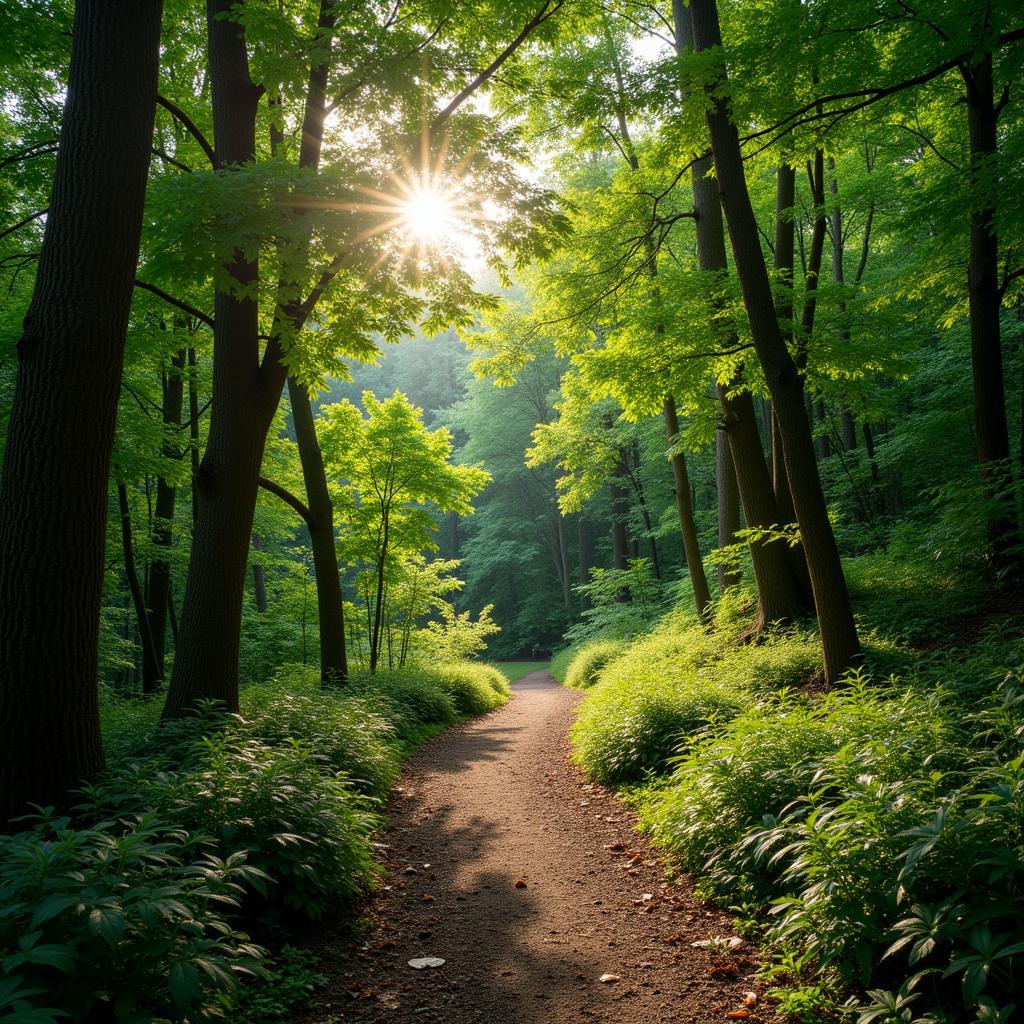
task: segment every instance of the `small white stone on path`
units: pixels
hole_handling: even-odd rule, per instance
[[[443,958],[435,957],[424,957],[420,958],[415,958],[408,961],[409,966],[417,970],[421,970],[427,968],[434,968],[442,966],[447,962]]]
[[[619,976],[611,973],[605,973],[599,978],[599,982],[605,984],[613,983],[621,979]]]

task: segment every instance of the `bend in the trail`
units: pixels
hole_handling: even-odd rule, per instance
[[[700,904],[685,883],[669,884],[655,853],[633,831],[634,817],[608,790],[588,783],[568,761],[567,732],[579,694],[559,687],[545,670],[520,679],[508,706],[437,736],[413,756],[393,803],[385,853],[390,876],[369,907],[372,925],[356,955],[321,965],[329,977],[328,989],[305,1021],[432,1022],[439,1024],[557,1024],[602,1020],[619,1024],[701,1024],[744,1012],[743,999],[752,988],[753,965],[745,944],[732,951],[692,947],[692,942],[734,935],[729,917]],[[418,971],[408,966],[409,959],[443,957],[444,966]],[[761,1013],[756,1007],[746,1019],[756,1021]]]

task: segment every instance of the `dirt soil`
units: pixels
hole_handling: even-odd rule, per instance
[[[611,792],[588,782],[569,762],[567,733],[580,694],[562,688],[542,669],[516,682],[514,698],[506,707],[437,736],[413,756],[390,808],[391,825],[382,852],[389,874],[368,907],[372,925],[349,955],[328,955],[320,967],[330,980],[304,1021],[308,1024],[345,1021],[452,1024],[555,1024],[598,1021],[619,1024],[686,1024],[744,1019],[752,1023],[770,1018],[759,1003],[745,1012],[744,998],[754,990],[754,952],[745,942],[734,949],[692,947],[691,943],[736,935],[729,917],[698,902],[686,882],[668,883],[655,851],[634,833],[634,816]],[[444,958],[444,966],[415,971],[407,961],[422,957]]]

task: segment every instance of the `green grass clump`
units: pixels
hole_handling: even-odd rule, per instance
[[[459,662],[442,666],[435,670],[438,678],[451,697],[459,714],[466,715],[482,714],[495,709],[507,702],[510,692],[507,680],[493,667],[478,663]]]
[[[555,680],[561,684],[564,684],[569,667],[576,654],[578,646],[571,646],[555,652],[552,657],[549,667],[549,671]]]
[[[742,703],[740,695],[719,685],[694,678],[686,680],[658,678],[639,667],[632,677],[606,679],[590,690],[571,731],[574,760],[593,778],[602,782],[620,784],[638,781],[650,773],[663,771],[672,757],[714,720],[731,717],[739,711]]]
[[[439,728],[454,722],[460,716],[453,697],[434,673],[411,669],[405,670],[351,673],[346,692],[365,695],[373,701],[374,706],[389,718],[400,738],[406,745],[413,745]]]
[[[577,689],[587,689],[596,683],[601,672],[607,664],[621,654],[626,645],[622,641],[612,640],[589,642],[578,649],[564,675],[564,685]]]

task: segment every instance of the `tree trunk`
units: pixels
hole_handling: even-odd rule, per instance
[[[718,393],[723,409],[723,426],[727,434],[745,521],[749,528],[768,530],[781,523],[770,474],[766,465],[752,395],[741,388],[742,369],[728,387],[718,385]],[[758,619],[754,629],[759,631],[776,622],[790,622],[800,617],[805,609],[786,551],[780,543],[755,540],[749,544],[758,597]],[[696,225],[698,262],[702,272],[725,276],[728,268],[721,206],[717,188],[710,175],[713,159],[707,155],[696,161],[691,171],[691,182],[697,216]],[[693,48],[691,21],[681,0],[673,0],[677,47],[680,52]],[[735,347],[739,340],[734,335],[726,340],[726,347]],[[770,431],[771,403],[764,403],[770,419],[764,426]]]
[[[737,481],[727,434],[723,426],[716,431],[716,472],[718,519],[718,544],[720,548],[727,548],[736,543],[736,534],[740,528],[739,501]],[[730,587],[738,584],[741,578],[738,568],[731,568],[725,564],[719,563],[717,570],[717,581],[720,595]]]
[[[968,283],[977,458],[989,498],[988,535],[996,567],[1003,571],[1020,562],[1010,459],[1000,327],[1001,302],[996,225],[995,174],[998,114],[994,99],[992,55],[988,51],[969,65],[960,66],[966,86],[970,148],[971,214]]]
[[[756,351],[768,384],[783,441],[786,468],[809,568],[822,641],[826,684],[834,683],[858,658],[859,642],[842,567],[819,478],[812,437],[804,408],[802,380],[783,338],[773,304],[772,291],[746,182],[737,128],[730,119],[727,103],[720,92],[725,72],[708,90],[709,104],[705,114],[711,138],[720,197],[729,230],[734,259]],[[716,0],[692,0],[690,6],[695,47],[698,53],[722,47]]]
[[[233,281],[232,290],[218,289],[215,296],[213,387],[209,435],[195,484],[196,511],[194,532],[174,667],[164,712],[170,718],[186,714],[201,697],[216,700],[228,711],[238,711],[239,642],[245,578],[260,469],[266,436],[284,385],[285,372],[268,347],[267,366],[260,367],[258,308],[252,294],[258,283],[258,264],[238,251],[226,269]],[[216,157],[221,166],[243,165],[255,159],[257,107],[260,91],[250,78],[243,27],[224,17],[235,5],[233,0],[207,0],[208,48]]]
[[[383,535],[382,544],[376,567],[376,597],[370,646],[370,672],[374,673],[377,668],[381,646],[382,631],[386,559],[388,550],[389,534],[389,522],[386,515],[383,524]]]
[[[585,520],[581,512],[577,519],[577,539],[580,583],[581,587],[590,583],[590,561],[589,540]],[[589,600],[585,594],[581,594],[581,609],[586,610],[590,605]]]
[[[125,576],[135,612],[142,652],[143,678],[143,692],[154,692],[145,688],[146,679],[155,680],[157,685],[162,677],[157,658],[156,647],[150,625],[150,619],[135,563],[132,536],[131,516],[126,486],[123,482],[118,482],[117,487]]]
[[[199,476],[200,459],[199,450],[199,408],[197,358],[195,347],[189,347],[187,355],[189,371],[188,385],[190,452],[191,474],[191,500],[193,525],[194,527],[199,505],[197,491]]]
[[[844,245],[841,207],[834,158],[830,157],[829,162],[831,172],[830,187],[832,202],[830,213],[832,241],[832,269],[833,281],[840,286],[845,285]],[[857,447],[856,426],[853,413],[845,403],[840,407],[840,434],[843,450],[852,451]],[[846,319],[847,304],[842,298],[838,305],[841,321],[839,331],[841,341],[848,347],[851,343],[851,334],[849,324]]]
[[[710,593],[701,555],[691,499],[689,478],[684,455],[681,451],[671,456],[671,460],[677,508],[686,563],[694,594],[696,611],[699,618],[707,620],[710,601]],[[675,402],[671,396],[666,396],[664,403],[664,416],[669,444],[676,444],[679,432],[679,425]]]
[[[252,566],[252,572],[254,592],[254,600],[257,612],[261,614],[266,613],[268,607],[267,596],[265,566],[255,561]],[[253,533],[251,540],[251,546],[254,551],[259,552],[263,550],[262,540],[258,534]]]
[[[628,569],[628,537],[626,521],[629,509],[628,492],[624,479],[628,472],[624,463],[624,454],[614,469],[610,486],[611,496],[613,567],[620,570]]]
[[[288,384],[293,419],[305,486],[308,507],[316,522],[316,527],[310,530],[319,614],[321,677],[325,683],[344,683],[348,673],[345,641],[344,610],[334,532],[334,512],[308,391],[306,387],[289,377]]]
[[[568,556],[568,546],[565,519],[560,513],[557,513],[557,525],[559,577],[562,590],[564,606],[567,612],[572,612],[572,603],[571,586]]]
[[[164,477],[158,476],[152,535],[154,547],[168,551],[167,557],[153,560],[150,565],[147,607],[153,644],[155,675],[147,671],[148,662],[143,662],[143,692],[148,693],[156,692],[164,678],[165,648],[171,576],[169,555],[173,539],[173,526],[177,488]],[[165,435],[162,451],[163,459],[173,459],[178,457],[177,443],[172,443],[168,431],[180,429],[183,402],[185,351],[180,349],[170,360],[170,369],[164,382],[162,412]]]
[[[157,0],[78,0],[75,7],[70,72],[53,187],[33,297],[18,346],[18,366],[0,487],[0,829],[29,803],[64,805],[70,789],[104,767],[97,696],[98,639],[110,462],[127,326],[135,274],[152,135],[158,69],[161,3]]]
[[[795,192],[795,169],[787,163],[779,164],[776,173],[776,220],[773,259],[780,289],[775,301],[775,311],[784,340],[788,345],[793,339],[795,325],[793,289],[795,254],[795,229],[794,214]],[[795,522],[796,516],[784,458],[784,447],[778,420],[773,408],[771,427],[772,476],[778,514],[777,524],[785,526]],[[805,607],[813,607],[810,578],[802,543],[784,550]],[[807,353],[806,342],[802,336],[798,350],[801,354],[798,358],[805,366]],[[820,271],[821,248],[819,244],[817,264]]]

